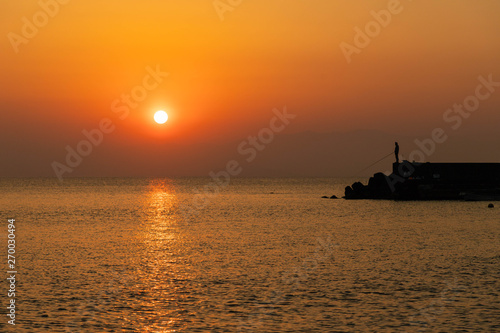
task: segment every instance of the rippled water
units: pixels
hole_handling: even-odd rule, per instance
[[[7,218],[15,218],[17,229],[17,313],[15,330],[9,325],[3,309],[0,331],[33,332],[226,332],[248,331],[267,332],[500,332],[500,203],[492,210],[483,202],[428,202],[352,201],[320,199],[322,195],[342,195],[344,187],[353,181],[338,179],[235,179],[229,187],[212,186],[209,178],[161,179],[70,179],[61,184],[49,179],[1,179],[2,241],[5,253]],[[2,310],[7,303],[7,283],[3,280]],[[212,194],[202,196],[205,189]]]

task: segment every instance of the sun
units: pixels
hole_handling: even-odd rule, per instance
[[[168,119],[168,115],[165,111],[159,110],[154,115],[154,120],[159,124],[164,124]]]

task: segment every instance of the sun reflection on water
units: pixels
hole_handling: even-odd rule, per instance
[[[172,181],[167,179],[152,179],[147,187],[147,192],[146,199],[144,203],[144,211],[145,221],[143,221],[143,229],[140,234],[144,243],[151,260],[162,260],[166,254],[171,253],[174,241],[178,231],[177,226],[178,217],[176,213],[178,204],[175,188]]]
[[[187,274],[182,250],[182,239],[178,225],[179,217],[177,213],[179,204],[174,183],[168,179],[152,179],[147,186],[143,206],[143,220],[140,224],[141,229],[137,234],[142,245],[142,252],[139,259],[141,269],[134,287],[140,313],[133,317],[125,318],[129,325],[137,328],[142,332],[165,332],[174,331],[182,326],[182,318],[178,313],[178,301],[174,296],[179,294],[178,290],[183,288],[182,281],[186,281]]]
[[[153,222],[158,222],[162,223],[167,222],[172,222],[176,217],[175,212],[178,206],[178,202],[174,186],[171,180],[165,179],[152,179],[147,188],[146,212],[149,219]]]

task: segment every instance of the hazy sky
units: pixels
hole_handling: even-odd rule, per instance
[[[297,116],[282,133],[319,132],[346,132],[361,129],[377,130],[396,135],[426,137],[434,128],[458,125],[458,119],[446,123],[443,119],[446,110],[476,94],[480,76],[500,82],[500,2],[496,0],[389,1],[275,0],[230,1],[194,0],[118,0],[96,1],[41,0],[37,1],[2,1],[0,5],[1,59],[0,64],[1,148],[2,164],[0,176],[54,175],[51,162],[65,160],[67,146],[75,147],[84,137],[81,131],[96,129],[103,118],[111,118],[114,128],[71,175],[98,175],[103,168],[122,170],[116,174],[147,174],[150,166],[168,158],[180,168],[191,160],[190,150],[205,144],[231,145],[269,125],[274,109],[284,107]],[[458,127],[453,133],[472,140],[497,135],[500,118],[500,87],[496,87]],[[162,108],[171,116],[165,125],[154,124],[153,113]],[[144,167],[137,163],[130,171],[117,156],[144,159]],[[123,95],[130,95],[133,90],[141,100],[122,101]],[[347,43],[351,53],[345,57]],[[483,97],[489,87],[482,87]],[[359,30],[369,34],[360,37]]]

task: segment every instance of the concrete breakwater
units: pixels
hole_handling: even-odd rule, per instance
[[[345,188],[345,199],[381,199],[404,200],[500,200],[500,163],[422,163],[404,161],[393,164],[393,171],[389,176],[378,172],[371,177],[367,185],[357,182]]]

